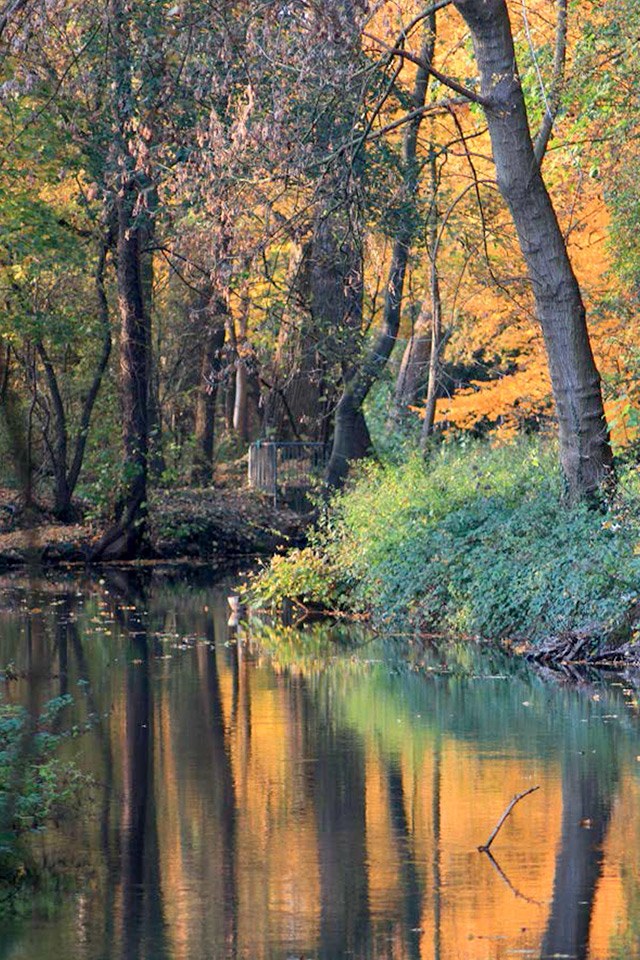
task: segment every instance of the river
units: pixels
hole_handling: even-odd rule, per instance
[[[0,580],[0,665],[12,662],[18,675],[38,666],[42,696],[74,695],[66,723],[93,721],[90,731],[66,747],[98,783],[92,812],[34,838],[34,850],[50,864],[70,863],[79,880],[57,904],[0,922],[0,960],[293,960],[383,960],[494,960],[519,957],[627,958],[640,956],[640,723],[635,691],[624,680],[594,676],[577,683],[547,677],[516,660],[462,642],[436,646],[395,638],[370,638],[361,627],[335,626],[234,628],[227,625],[230,583],[170,569],[129,572],[109,570],[95,576],[56,573],[30,583],[14,576]],[[479,851],[511,797],[533,786],[540,787],[514,807],[487,856]],[[0,697],[11,702],[28,698],[27,682],[19,679],[0,683]]]

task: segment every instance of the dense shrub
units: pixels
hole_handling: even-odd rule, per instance
[[[411,624],[493,638],[516,637],[538,640],[570,630],[604,634],[623,621],[640,594],[640,558],[636,552],[640,536],[639,486],[634,469],[621,476],[618,495],[605,511],[583,506],[568,511],[562,504],[562,488],[555,449],[531,442],[493,448],[487,445],[443,446],[426,461],[416,455],[401,465],[367,465],[346,492],[334,499],[327,521],[315,535],[314,556],[322,556],[329,581],[342,583],[352,608],[369,610],[377,622],[393,629]],[[295,556],[279,568],[286,569],[289,582],[294,578]],[[278,596],[277,567],[270,572],[272,597]],[[316,567],[317,585],[323,579]]]

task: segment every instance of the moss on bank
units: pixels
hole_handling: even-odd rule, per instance
[[[401,465],[366,465],[349,489],[333,500],[326,519],[306,549],[275,559],[252,588],[259,602],[278,603],[285,595],[307,603],[370,612],[373,622],[388,629],[426,629],[498,639],[521,639],[538,645],[567,635],[587,637],[589,653],[598,655],[608,644],[633,641],[640,586],[640,482],[636,469],[621,470],[617,494],[605,510],[564,508],[556,452],[552,447],[531,442],[493,448],[483,444],[441,447],[426,462],[416,455]]]

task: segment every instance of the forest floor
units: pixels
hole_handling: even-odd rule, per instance
[[[230,482],[214,487],[154,491],[149,500],[148,536],[142,560],[175,560],[208,561],[273,553],[278,547],[300,543],[309,518],[286,507],[274,508],[271,498]],[[101,537],[105,525],[83,517],[80,504],[76,522],[66,523],[57,521],[45,506],[27,510],[14,490],[0,487],[0,569],[35,561],[46,564],[87,562],[92,547]]]

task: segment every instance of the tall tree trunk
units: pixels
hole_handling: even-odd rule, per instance
[[[193,484],[203,486],[211,484],[213,477],[213,462],[215,431],[215,417],[218,392],[217,375],[221,366],[221,354],[224,344],[226,331],[225,327],[226,305],[221,299],[214,299],[206,310],[205,327],[201,335],[203,345],[200,369],[200,375],[196,398],[195,421],[195,441],[194,460],[191,479]]]
[[[235,375],[235,396],[233,420],[234,430],[240,440],[246,443],[249,439],[248,404],[249,394],[248,396],[249,378],[247,364],[249,353],[247,338],[249,313],[250,307],[248,282],[243,282],[241,293],[242,300],[236,346]],[[244,268],[247,273],[250,265],[245,262]]]
[[[592,353],[580,290],[567,253],[566,245],[534,152],[516,60],[509,16],[505,0],[453,0],[471,32],[482,84],[482,97],[491,139],[499,188],[510,210],[527,266],[546,347],[559,428],[560,455],[569,503],[594,495],[612,472],[612,454],[602,400],[600,379]]]
[[[363,444],[364,437],[362,406],[371,388],[380,376],[396,343],[399,328],[405,276],[411,247],[417,226],[415,213],[408,208],[399,227],[394,245],[385,294],[382,328],[371,349],[346,379],[342,395],[335,412],[334,438],[327,473],[327,481],[330,486],[340,486],[346,478],[350,462],[368,454],[371,447]],[[420,112],[426,101],[429,78],[429,65],[433,57],[436,32],[435,13],[431,13],[426,22],[426,33],[421,55],[422,65],[418,67],[411,97],[411,108],[418,113],[406,126],[403,142],[404,181],[403,190],[407,204],[411,204],[418,187],[417,141],[424,113]]]
[[[114,205],[117,224],[117,284],[120,319],[120,386],[124,453],[121,486],[113,524],[93,550],[93,559],[128,559],[139,553],[146,531],[149,430],[148,406],[149,384],[150,319],[145,303],[142,258],[144,238],[147,232],[144,213],[137,209],[141,191],[141,178],[130,145],[130,120],[134,113],[135,97],[132,86],[128,12],[123,0],[110,0],[109,9],[110,26],[114,42],[113,67],[116,125],[112,158],[114,182]]]
[[[318,260],[325,261],[320,252],[322,227],[320,217],[315,218],[312,237],[303,244],[294,242],[288,269],[289,305],[280,328],[268,392],[265,403],[263,421],[263,434],[278,441],[295,440],[321,441],[325,439],[327,424],[327,410],[322,398],[326,392],[323,388],[323,376],[326,365],[320,346],[326,333],[322,328],[326,313],[326,275],[317,265]]]
[[[53,413],[52,422],[54,434],[52,441],[48,439],[49,431],[45,428],[45,440],[50,454],[54,477],[54,501],[53,512],[60,519],[67,519],[71,503],[71,498],[67,478],[67,459],[68,437],[66,411],[54,367],[43,342],[39,340],[36,344],[36,349],[42,363]]]
[[[431,204],[429,219],[430,294],[431,308],[431,338],[425,415],[422,428],[421,445],[424,449],[429,437],[433,434],[441,364],[441,356],[444,340],[442,326],[442,309],[438,265],[439,241],[440,233],[438,207],[438,181],[435,157],[432,146],[430,164]]]
[[[431,314],[427,304],[425,304],[416,320],[412,334],[406,345],[396,381],[392,422],[399,423],[407,416],[410,407],[417,404],[424,395],[428,380],[429,362],[431,351]]]
[[[103,341],[101,351],[91,385],[83,401],[78,430],[73,448],[73,455],[70,466],[68,462],[69,438],[67,415],[56,372],[46,347],[42,341],[36,342],[36,349],[42,363],[53,412],[54,439],[51,443],[46,436],[49,430],[45,430],[45,439],[51,456],[54,473],[54,501],[53,512],[59,520],[68,520],[72,514],[72,500],[82,467],[92,413],[109,359],[111,350],[111,335],[108,304],[104,287],[104,276],[106,264],[107,244],[100,249],[95,279],[100,319],[103,330]]]
[[[116,508],[115,524],[106,534],[98,548],[100,559],[123,559],[135,557],[141,546],[146,526],[148,465],[149,321],[144,302],[141,271],[139,233],[133,222],[133,191],[129,191],[124,197],[118,199],[117,283],[120,314],[120,381],[123,427],[124,458],[122,488]]]
[[[147,326],[149,339],[148,348],[148,424],[149,446],[149,475],[154,480],[160,479],[166,468],[163,447],[162,424],[162,412],[160,407],[158,373],[156,350],[159,341],[153,337],[154,268],[153,246],[155,235],[155,215],[159,204],[157,191],[145,177],[140,187],[147,190],[148,213],[140,227],[140,246],[143,299],[149,319]]]

